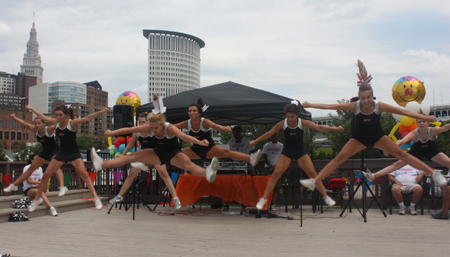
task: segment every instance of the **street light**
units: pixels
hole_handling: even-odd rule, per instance
[[[433,107],[435,107],[435,102],[434,93],[435,89],[433,89]]]

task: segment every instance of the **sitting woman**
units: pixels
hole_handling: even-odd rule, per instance
[[[33,199],[36,195],[38,193],[38,189],[36,188],[40,183],[42,179],[43,175],[43,171],[41,167],[35,169],[31,175],[27,179],[23,181],[23,185],[24,195],[29,197]],[[43,200],[44,204],[48,206],[51,212],[52,217],[53,216],[57,216],[58,214],[56,210],[51,204],[49,200],[43,192],[41,193],[41,197]],[[34,160],[37,156],[38,155],[33,154],[29,156],[28,165],[24,167],[23,172],[24,173],[29,169]]]

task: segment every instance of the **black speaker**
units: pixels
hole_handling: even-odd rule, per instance
[[[126,105],[117,105],[113,106],[113,118],[114,118],[113,122],[114,126],[114,130],[116,130],[125,127],[133,127],[134,106]]]

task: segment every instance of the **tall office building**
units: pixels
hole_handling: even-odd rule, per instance
[[[25,73],[28,76],[32,76],[37,77],[37,84],[43,84],[43,69],[40,55],[39,54],[39,45],[37,41],[37,34],[35,26],[35,22],[33,21],[32,28],[30,32],[30,38],[27,44],[27,49],[24,55],[23,61],[23,65],[21,65],[21,73]]]
[[[161,30],[143,30],[144,37],[148,39],[148,71],[147,75],[148,79],[148,99],[150,103],[153,94],[157,94],[163,97],[166,97],[180,93],[184,91],[195,89],[200,87],[200,49],[205,46],[205,42],[199,38],[186,34],[177,32]]]

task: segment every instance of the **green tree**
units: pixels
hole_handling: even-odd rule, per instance
[[[19,141],[18,143],[17,141],[17,146],[13,152],[16,157],[16,160],[19,161],[27,161],[30,154],[30,150],[27,146],[25,141]]]
[[[4,144],[3,140],[0,140],[0,161],[8,161],[7,157],[6,159],[6,154],[4,148]]]
[[[81,151],[84,151],[93,147],[94,147],[97,149],[103,149],[107,147],[108,147],[107,141],[105,140],[91,138],[93,137],[86,135],[82,135],[77,137],[77,143]]]
[[[439,134],[437,139],[435,141],[440,150],[448,156],[450,156],[450,132],[444,132],[446,133]],[[448,122],[443,122],[442,125],[443,126],[446,124],[450,123],[450,121],[446,121]]]

